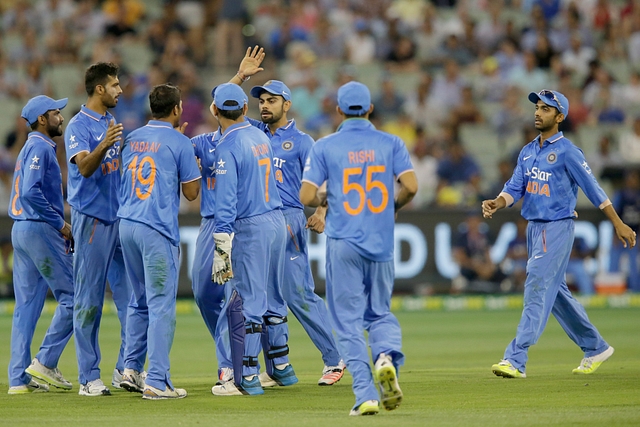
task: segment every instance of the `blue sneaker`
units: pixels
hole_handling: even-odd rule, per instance
[[[264,394],[264,391],[257,376],[253,376],[252,380],[248,380],[245,376],[242,380],[241,386],[237,387],[233,380],[225,382],[223,384],[212,386],[212,394],[219,396],[250,395],[260,395]]]
[[[265,371],[259,375],[259,380],[262,387],[289,386],[297,383],[298,379],[291,364],[289,364],[283,369],[274,369],[271,377]]]

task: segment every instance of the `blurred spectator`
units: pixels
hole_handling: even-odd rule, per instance
[[[117,105],[113,109],[112,113],[124,127],[123,132],[123,139],[132,131],[146,124],[149,111],[148,91],[146,86],[140,84],[140,79],[127,75],[119,75],[120,85],[123,91],[119,97]]]
[[[420,78],[417,90],[409,94],[403,108],[411,117],[413,122],[418,126],[426,130],[427,134],[432,134],[438,130],[439,125],[445,121],[447,112],[437,106],[432,100],[430,96],[433,82],[431,75],[427,73],[423,73]]]
[[[498,163],[498,176],[495,182],[491,184],[488,189],[486,197],[491,199],[497,197],[502,191],[506,182],[510,179],[514,171],[514,167],[509,159],[503,158]]]
[[[346,38],[346,56],[349,63],[356,65],[368,64],[374,61],[376,49],[376,41],[370,32],[368,23],[363,18],[359,18],[355,21],[354,26],[355,32]]]
[[[625,178],[624,188],[617,191],[613,198],[613,206],[620,217],[635,233],[640,233],[640,173],[636,170],[628,172]],[[638,264],[638,246],[631,248],[624,248],[618,238],[614,234],[610,257],[609,272],[619,272],[621,268],[620,262],[623,257],[628,257],[627,283],[629,289],[633,292],[640,292],[640,272]]]
[[[604,30],[606,26],[610,25],[612,22],[612,16],[609,1],[607,0],[597,0],[593,13],[593,28],[600,31]]]
[[[183,106],[182,118],[182,122],[189,122],[184,134],[189,137],[195,136],[194,130],[204,122],[204,117],[205,106],[209,105],[203,101],[204,92],[197,86],[198,78],[195,68],[192,64],[187,63],[183,63],[181,72],[179,76],[178,85],[181,90],[182,108]]]
[[[544,17],[547,22],[551,22],[558,14],[560,12],[561,2],[560,0],[533,0],[533,8],[539,7]]]
[[[434,14],[429,12],[425,17],[421,27],[415,32],[414,37],[416,44],[416,57],[421,63],[430,64],[438,54],[438,53],[442,39],[440,34],[435,31]]]
[[[306,123],[310,118],[319,114],[322,107],[322,102],[326,95],[326,90],[322,87],[318,78],[314,75],[309,75],[302,85],[294,86],[291,90],[292,111],[295,115],[302,123]]]
[[[317,57],[323,60],[332,59],[342,59],[344,56],[344,38],[342,34],[334,28],[326,17],[321,17],[318,22],[316,31],[310,35],[309,42],[310,47]]]
[[[505,25],[500,16],[502,11],[500,3],[495,1],[489,3],[488,10],[489,15],[487,19],[482,20],[476,24],[475,33],[475,39],[484,51],[493,51],[498,45],[505,35]]]
[[[418,65],[415,59],[416,55],[416,46],[410,38],[405,36],[400,36],[394,43],[391,51],[387,57],[387,64],[390,68],[390,70],[398,72],[408,72],[418,70]]]
[[[491,123],[496,133],[499,140],[503,141],[513,136],[515,132],[519,132],[524,126],[532,124],[533,120],[533,110],[527,111],[522,107],[521,101],[521,94],[518,88],[514,87],[508,87],[503,101],[499,110],[491,117]]]
[[[411,29],[416,29],[423,23],[428,12],[428,8],[427,3],[421,0],[393,0],[387,10],[387,17],[392,19],[396,18],[400,20],[403,25]]]
[[[43,70],[44,66],[40,59],[31,59],[26,65],[26,73],[19,87],[19,95],[23,98],[30,98],[42,94],[50,96],[52,95],[49,79],[44,75]]]
[[[338,115],[335,108],[336,106],[336,102],[335,97],[325,96],[321,103],[321,109],[314,115],[308,118],[305,124],[304,129],[316,140],[323,136],[324,136],[335,131],[340,122]]]
[[[480,123],[484,120],[479,107],[473,95],[473,88],[470,86],[466,86],[462,88],[461,97],[461,103],[451,111],[450,120],[450,124],[456,128],[463,124],[472,123]]]
[[[583,45],[581,36],[575,32],[571,37],[569,49],[564,51],[561,56],[561,61],[563,66],[575,72],[579,75],[584,76],[588,74],[589,64],[597,55],[595,50],[588,46]]]
[[[449,145],[448,151],[438,165],[438,204],[442,206],[445,205],[471,205],[476,202],[480,193],[480,187],[481,179],[479,166],[473,158],[467,153],[462,145],[458,142],[454,142]]]
[[[597,101],[594,103],[592,112],[596,118],[598,124],[623,124],[625,119],[625,114],[623,110],[612,98],[612,91],[610,87],[603,87],[599,92]]]
[[[419,209],[427,207],[434,201],[436,193],[438,178],[437,174],[438,162],[435,151],[435,147],[429,144],[424,129],[419,127],[416,131],[416,142],[410,155],[418,183],[418,191],[411,203],[412,208]]]
[[[601,178],[604,168],[620,166],[623,164],[623,158],[618,150],[614,146],[613,135],[610,134],[602,135],[598,143],[598,148],[596,152],[586,154],[585,156],[592,171],[593,175],[597,178]]]
[[[627,83],[622,86],[621,90],[624,104],[631,107],[640,107],[640,72],[632,72]]]
[[[489,56],[482,61],[481,68],[481,73],[475,81],[475,92],[481,101],[494,103],[499,102],[504,98],[504,81],[500,75],[497,61],[494,56]]]
[[[393,119],[393,118],[402,112],[402,107],[404,103],[404,99],[403,97],[396,88],[393,80],[390,75],[386,74],[382,76],[381,91],[377,98],[374,99],[373,103],[375,107],[375,113],[385,118]]]
[[[459,65],[452,59],[446,59],[444,69],[444,73],[436,77],[431,90],[430,101],[446,112],[447,112],[459,105],[461,101],[461,96],[462,88],[467,85],[460,74]]]
[[[578,290],[581,295],[592,295],[594,292],[594,288],[593,277],[588,273],[585,262],[592,257],[592,251],[581,237],[575,237],[566,272],[569,278],[574,280],[568,282],[572,283],[577,286]]]
[[[508,79],[513,70],[524,67],[524,61],[522,55],[518,50],[518,48],[513,40],[506,38],[500,43],[500,47],[494,56],[498,62],[500,73],[503,79]]]
[[[545,88],[548,81],[548,76],[542,69],[537,67],[535,53],[528,51],[523,54],[523,64],[513,69],[509,75],[508,80],[510,84],[519,87],[523,93],[537,92]]]
[[[626,163],[636,164],[640,164],[640,116],[637,116],[633,123],[633,127],[631,131],[627,131],[621,134],[619,142],[620,150]]]
[[[536,58],[537,66],[545,70],[550,68],[552,59],[556,56],[556,52],[551,45],[548,37],[546,34],[542,34],[537,37],[534,49],[534,53]]]
[[[482,217],[476,212],[468,215],[466,221],[459,226],[457,234],[453,243],[453,250],[454,258],[460,268],[460,275],[452,281],[452,289],[453,293],[465,292],[488,293],[495,293],[503,290],[507,291],[511,289],[511,285],[501,268],[491,260],[490,251],[492,243],[487,224],[482,222]]]
[[[615,82],[607,70],[599,66],[595,71],[594,78],[585,88],[583,96],[584,102],[588,107],[595,108],[599,103],[601,107],[602,105],[603,92],[607,91],[611,104],[616,107],[624,107],[624,97],[622,93],[622,86]]]
[[[526,267],[528,259],[527,240],[527,233],[528,221],[523,218],[519,217],[516,223],[517,231],[515,238],[509,244],[505,258],[501,264],[502,270],[509,275],[510,280],[514,287],[513,291],[520,291],[524,289],[524,283],[526,279]]]
[[[136,34],[136,27],[145,14],[145,8],[143,3],[137,0],[106,0],[103,5],[103,10],[107,20],[107,24],[105,29],[106,33],[118,37],[129,33]]]
[[[246,8],[244,0],[220,0],[221,5],[217,17],[217,22],[215,28],[215,41],[214,64],[219,67],[223,67],[236,66],[244,53],[243,44],[242,28],[247,14]]]
[[[522,137],[521,142],[521,146],[514,149],[510,154],[509,158],[512,169],[517,165],[518,159],[521,151],[525,146],[533,141],[539,134],[533,125],[524,125],[521,130]]]
[[[466,65],[474,61],[474,57],[471,52],[467,47],[466,44],[461,43],[460,39],[455,34],[451,34],[446,38],[442,47],[435,53],[437,58],[445,59],[450,58],[462,65]]]

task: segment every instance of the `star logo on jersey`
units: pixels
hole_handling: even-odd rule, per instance
[[[588,174],[592,175],[592,172],[586,160],[582,163],[582,166]]]
[[[38,164],[38,163],[40,159],[41,158],[38,158],[35,154],[34,157],[31,159],[33,164]]]
[[[210,169],[211,173],[210,174],[212,177],[215,173],[216,168],[215,165],[213,165],[207,168]]]
[[[75,139],[76,138],[75,135],[71,135],[69,139],[70,139],[70,142],[76,142]]]
[[[284,141],[281,146],[283,150],[288,151],[292,150],[293,146],[294,145],[292,141]]]
[[[217,164],[218,169],[219,168],[223,168],[225,164],[225,162],[221,159],[220,159]]]

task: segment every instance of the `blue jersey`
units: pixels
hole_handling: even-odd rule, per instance
[[[379,262],[393,260],[394,204],[394,184],[396,177],[413,169],[406,146],[400,138],[378,130],[366,119],[355,118],[346,120],[340,126],[337,132],[318,140],[311,150],[305,167],[303,180],[318,187],[327,181],[327,191],[328,209],[325,232],[328,237],[346,240],[361,256]]]
[[[284,207],[289,208],[297,208],[302,209],[303,207],[299,197],[303,171],[305,162],[314,143],[314,139],[296,128],[295,120],[290,120],[287,125],[280,128],[272,135],[267,125],[263,122],[252,119],[248,119],[251,124],[260,129],[270,138],[273,155],[275,177],[280,196]]]
[[[57,230],[61,230],[64,226],[63,196],[61,171],[56,156],[56,145],[50,138],[39,132],[31,132],[18,156],[14,173],[9,210],[9,215],[15,220],[29,220],[46,222]]]
[[[190,182],[200,178],[200,171],[197,164],[193,147],[189,139],[173,128],[168,122],[151,120],[147,125],[135,130],[127,136],[122,150],[123,176],[120,191],[120,206],[117,217],[148,225],[167,237],[176,247],[179,242],[178,217],[180,198],[180,184]]]
[[[113,116],[108,112],[102,116],[83,105],[79,113],[70,120],[65,131],[65,140],[68,168],[68,202],[75,210],[108,223],[115,222],[117,218],[118,202],[118,193],[120,185],[120,142],[116,142],[107,152],[97,170],[88,178],[83,177],[73,159],[78,154],[84,151],[88,154],[93,151],[104,138]]]
[[[214,232],[232,233],[235,219],[246,218],[266,213],[282,207],[281,200],[277,189],[272,166],[273,162],[273,156],[269,140],[263,133],[248,122],[231,125],[221,137],[216,148],[216,179],[214,187],[215,205],[215,223]]]
[[[212,218],[214,214],[215,204],[214,194],[215,174],[215,153],[216,147],[220,138],[220,130],[214,132],[198,135],[191,139],[195,152],[196,157],[200,158],[201,173],[202,177],[201,206],[201,216],[205,218]]]
[[[540,135],[521,150],[513,175],[505,185],[503,191],[512,196],[515,204],[523,196],[522,215],[526,220],[551,221],[573,218],[575,214],[578,186],[582,189],[589,200],[596,206],[600,207],[608,198],[599,185],[585,159],[583,152],[559,132],[543,142],[542,149],[539,144]]]

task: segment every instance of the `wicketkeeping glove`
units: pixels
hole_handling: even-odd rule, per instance
[[[231,258],[232,241],[235,233],[227,234],[229,233],[213,233],[213,237],[216,247],[214,254],[212,269],[212,275],[211,277],[212,281],[222,285],[234,277],[232,269]]]

